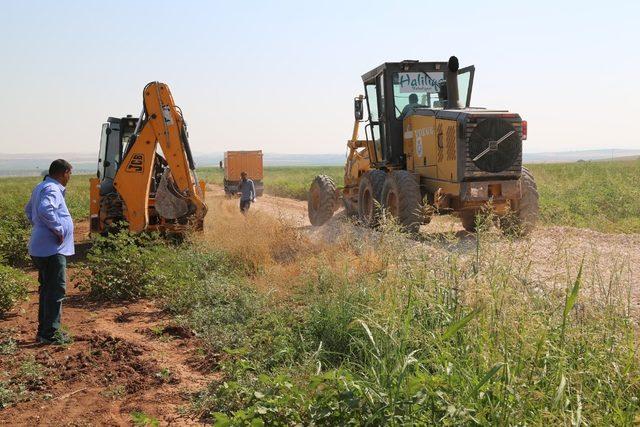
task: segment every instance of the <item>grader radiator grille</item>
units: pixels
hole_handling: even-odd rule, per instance
[[[520,117],[499,117],[489,116],[487,117],[474,117],[469,119],[465,125],[464,140],[464,151],[465,155],[464,166],[464,178],[509,177],[520,177],[522,165],[522,125]],[[503,142],[496,144],[511,129],[515,132],[507,143]],[[481,126],[477,127],[485,121],[489,121]],[[482,155],[487,150],[489,151]]]

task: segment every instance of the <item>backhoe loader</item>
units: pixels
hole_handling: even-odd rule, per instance
[[[435,214],[450,213],[460,217],[464,228],[472,233],[476,227],[476,214],[487,207],[494,211],[497,224],[504,230],[524,234],[532,230],[538,218],[538,192],[533,176],[522,164],[522,142],[527,136],[527,123],[518,114],[503,110],[469,107],[475,70],[473,66],[460,69],[457,58],[453,55],[448,62],[423,62],[412,60],[385,63],[362,75],[366,96],[356,97],[354,104],[355,119],[352,137],[347,143],[349,151],[345,165],[344,184],[340,189],[327,175],[318,175],[311,184],[308,201],[308,212],[311,225],[322,225],[332,217],[341,200],[347,214],[355,216],[367,226],[377,226],[383,212],[393,216],[406,231],[415,232]],[[365,121],[365,139],[358,139],[359,125]],[[368,108],[368,119],[363,121],[365,101]]]
[[[130,232],[155,231],[181,234],[190,229],[202,229],[207,209],[204,200],[205,185],[203,181],[198,181],[193,158],[189,144],[186,124],[180,108],[176,106],[168,86],[159,82],[151,82],[143,89],[143,109],[138,119],[130,115],[120,118],[109,117],[102,127],[98,164],[97,176],[90,180],[90,232],[104,234],[123,223],[127,223]]]

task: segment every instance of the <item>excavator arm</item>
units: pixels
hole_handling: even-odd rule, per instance
[[[181,113],[175,103],[167,85],[159,82],[150,82],[144,89],[143,94],[144,104],[143,115],[139,129],[131,138],[123,159],[114,180],[114,185],[123,202],[124,216],[128,223],[130,231],[139,232],[147,229],[149,222],[149,211],[152,206],[162,218],[173,220],[188,217],[200,227],[207,210],[205,203],[202,183],[198,183],[193,160],[188,142],[185,123]],[[156,173],[156,150],[159,144],[168,167],[163,175],[154,197],[150,198],[151,185]]]

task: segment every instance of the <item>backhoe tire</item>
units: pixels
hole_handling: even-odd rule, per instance
[[[506,216],[500,219],[500,227],[503,233],[521,237],[527,235],[534,229],[539,217],[539,195],[533,174],[526,168],[522,168],[521,182],[522,198],[512,204],[512,212]]]
[[[398,170],[388,174],[384,183],[382,193],[383,206],[386,212],[396,218],[403,230],[412,233],[417,233],[420,226],[424,221],[422,213],[422,197],[419,184],[415,178],[410,172],[403,170]]]
[[[462,224],[463,228],[470,233],[475,233],[477,228],[476,223],[476,219],[477,211],[473,210],[464,210],[460,213],[460,217]]]
[[[337,199],[336,186],[332,179],[325,175],[317,175],[314,179],[310,187],[308,198],[308,216],[310,221],[313,226],[320,226],[326,223],[333,215],[337,207],[338,200]]]
[[[369,227],[374,227],[379,224],[381,209],[381,195],[386,176],[386,172],[379,170],[370,170],[362,175],[360,179],[358,197],[358,217],[363,224]]]

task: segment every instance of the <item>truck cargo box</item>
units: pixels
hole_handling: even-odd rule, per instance
[[[249,151],[229,151],[225,152],[223,165],[224,171],[224,187],[225,193],[232,195],[236,195],[239,182],[242,179],[240,175],[243,171],[247,173],[249,179],[253,180],[256,190],[256,195],[260,197],[263,193],[263,155],[261,150],[253,150]]]

